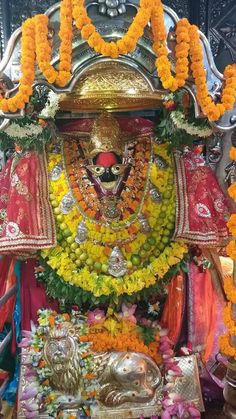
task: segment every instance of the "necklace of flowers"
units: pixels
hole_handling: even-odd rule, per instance
[[[163,197],[163,202],[153,202],[148,195],[144,201],[142,209],[147,218],[152,230],[158,223],[157,233],[160,237],[161,226],[164,232],[166,227],[174,227],[172,223],[174,220],[174,212],[175,192],[173,186],[173,171],[171,165],[171,159],[167,152],[167,147],[164,145],[158,147],[154,147],[154,154],[157,153],[169,164],[169,168],[165,170],[158,169],[155,163],[151,165],[150,179],[153,186],[157,187]],[[102,225],[95,219],[85,219],[85,223],[88,230],[88,239],[93,242],[98,243],[102,243],[106,245],[131,241],[136,234],[140,231],[140,225],[138,220],[132,223],[121,224],[118,222],[114,222],[108,225]],[[66,215],[61,212],[61,204],[63,197],[67,195],[70,191],[68,182],[66,182],[66,177],[65,170],[61,170],[60,176],[54,180],[50,179],[50,198],[54,211],[59,230],[68,227],[72,235],[75,235],[78,225],[82,220],[81,214],[79,208],[75,207]],[[50,175],[54,168],[62,164],[60,154],[53,153],[49,155],[48,169]],[[147,234],[139,234],[138,241],[142,237],[142,242],[147,238]],[[171,211],[170,220],[166,216],[166,212]],[[67,238],[69,243],[72,239]],[[160,225],[160,218],[163,219]],[[137,250],[136,246],[133,250]],[[60,240],[60,236],[57,238]]]
[[[188,133],[190,135],[202,138],[206,138],[212,135],[212,130],[211,128],[198,126],[196,124],[188,122],[185,118],[184,114],[180,111],[176,110],[170,113],[170,117],[176,128],[181,129]]]
[[[223,354],[227,356],[232,357],[236,360],[236,350],[235,346],[232,345],[230,341],[231,341],[232,335],[229,333],[227,333],[219,337],[219,344],[220,350]]]
[[[30,137],[34,137],[36,141],[38,136],[39,138],[43,131],[43,127],[38,124],[29,123],[23,126],[21,126],[17,123],[11,123],[6,129],[4,132],[10,137],[17,141],[17,139],[20,139]]]
[[[109,295],[115,292],[119,295],[123,293],[129,293],[131,288],[134,293],[155,283],[155,277],[156,273],[161,279],[168,271],[170,266],[167,260],[171,261],[171,266],[177,264],[182,258],[185,252],[181,251],[181,259],[173,257],[179,245],[176,243],[171,243],[167,246],[171,229],[165,228],[174,226],[174,224],[169,225],[170,221],[168,214],[171,210],[170,216],[172,221],[174,216],[174,206],[172,210],[174,196],[173,181],[173,174],[170,168],[166,171],[157,170],[156,165],[152,164],[151,178],[154,184],[158,185],[163,195],[164,200],[163,203],[153,204],[149,196],[144,206],[146,212],[150,214],[149,221],[151,229],[156,229],[154,233],[152,232],[150,238],[145,234],[139,233],[134,241],[125,245],[122,251],[128,261],[127,265],[131,272],[131,276],[126,276],[127,282],[121,284],[120,280],[115,279],[108,275],[104,275],[108,271],[107,258],[111,252],[111,248],[106,245],[106,240],[111,241],[111,235],[115,243],[118,238],[118,233],[101,232],[101,238],[105,246],[100,246],[88,241],[79,246],[74,241],[79,220],[76,207],[67,215],[58,214],[58,201],[54,200],[56,195],[59,199],[67,192],[64,186],[65,182],[63,171],[59,180],[51,181],[50,185],[53,199],[52,203],[56,217],[59,222],[59,231],[62,231],[57,236],[60,244],[56,248],[42,252],[42,256],[46,259],[49,266],[56,270],[57,274],[67,281],[81,287],[85,290],[90,290],[98,296],[105,294]],[[140,265],[142,258],[149,259],[149,263],[147,268],[141,267],[132,273],[132,270]],[[161,156],[166,157],[166,146],[156,148]],[[49,155],[49,172],[52,167]],[[53,154],[53,161],[57,164],[58,161]],[[164,209],[157,213],[155,208]],[[70,279],[68,275],[69,271],[73,272]],[[139,253],[140,245],[142,250]],[[182,249],[181,243],[179,248]],[[96,230],[93,234],[97,234]]]
[[[63,327],[63,323],[70,322],[76,326],[76,330],[79,336],[83,336],[87,334],[89,330],[85,317],[80,315],[76,310],[71,313],[58,314],[54,311],[48,310],[39,310],[38,315],[38,326],[33,328],[31,332],[23,331],[23,339],[20,346],[27,349],[27,354],[31,359],[31,364],[27,364],[24,378],[30,383],[25,387],[21,397],[24,410],[29,414],[25,417],[38,417],[39,413],[39,407],[42,402],[47,414],[55,418],[70,419],[76,419],[77,418],[60,410],[60,404],[59,399],[63,394],[53,389],[50,384],[51,369],[44,358],[43,349],[46,338],[51,329]],[[84,383],[83,398],[86,402],[78,409],[81,415],[85,415],[90,418],[90,407],[96,407],[96,395],[99,387],[96,379],[93,373],[94,362],[90,342],[80,342],[78,347],[80,362],[80,369],[82,378]],[[29,416],[30,412],[34,412],[34,416]]]
[[[90,218],[99,220],[101,215],[102,205],[100,201],[93,185],[87,178],[87,173],[81,156],[78,156],[78,144],[74,141],[64,141],[64,154],[65,168],[70,188],[77,202],[77,205],[82,215]],[[134,219],[138,214],[141,208],[139,203],[143,202],[143,197],[146,192],[147,194],[147,185],[149,180],[149,176],[147,176],[149,169],[149,162],[151,154],[150,145],[150,140],[136,145],[136,151],[128,178],[125,183],[125,187],[120,194],[117,206],[123,216],[123,219],[126,223],[130,218]],[[100,214],[98,219],[98,214]]]
[[[110,275],[103,273],[103,266],[99,265],[99,272],[94,270],[90,271],[88,263],[84,268],[78,268],[76,261],[72,261],[67,252],[63,251],[63,247],[59,246],[49,251],[44,250],[41,254],[48,264],[64,281],[74,285],[92,293],[96,297],[112,295],[115,297],[124,294],[131,295],[151,286],[164,277],[171,267],[179,263],[187,252],[187,248],[182,242],[171,242],[158,257],[157,257],[146,267],[140,268],[129,274],[116,278]],[[107,266],[105,266],[106,270],[107,273]]]

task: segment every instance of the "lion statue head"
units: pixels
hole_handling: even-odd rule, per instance
[[[78,351],[78,343],[73,330],[65,324],[64,324],[61,329],[54,328],[51,330],[45,343],[43,352],[44,358],[52,372],[50,379],[50,383],[54,389],[72,395],[77,395],[82,384],[81,381],[80,358]]]

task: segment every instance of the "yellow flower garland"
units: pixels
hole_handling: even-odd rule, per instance
[[[198,29],[195,25],[191,25],[186,19],[182,19],[176,23],[176,38],[177,42],[175,51],[176,59],[175,78],[171,72],[171,64],[168,56],[169,52],[166,43],[166,34],[163,7],[161,0],[156,0],[155,4],[150,0],[140,0],[140,6],[126,34],[116,42],[106,42],[97,31],[86,11],[84,0],[61,0],[60,18],[61,24],[59,34],[61,41],[60,50],[59,71],[55,70],[50,63],[51,51],[51,46],[47,38],[48,30],[48,17],[44,15],[38,15],[25,21],[22,27],[22,44],[21,67],[22,76],[20,80],[19,91],[14,97],[8,99],[0,98],[0,109],[5,112],[14,112],[18,109],[22,109],[29,100],[35,75],[35,53],[41,71],[48,82],[63,86],[68,82],[71,76],[72,44],[72,14],[77,27],[81,31],[81,35],[96,52],[116,59],[121,54],[127,54],[135,49],[139,38],[143,35],[144,29],[150,19],[154,37],[153,49],[157,56],[156,64],[158,73],[164,88],[175,91],[184,85],[188,77],[189,68],[188,59],[190,53],[191,67],[196,86],[197,98],[204,114],[212,121],[218,120],[226,111],[233,108],[236,97],[236,64],[227,66],[224,72],[225,85],[222,91],[221,103],[215,104],[208,91],[206,79],[206,72],[204,68],[202,46]]]
[[[95,272],[90,272],[87,267],[82,268],[78,273],[75,269],[75,265],[70,259],[69,255],[59,246],[49,252],[45,251],[42,252],[42,256],[47,258],[47,262],[50,267],[56,270],[57,274],[63,278],[67,282],[77,286],[86,291],[90,291],[97,297],[104,295],[109,295],[113,294],[118,296],[125,293],[131,295],[155,284],[157,280],[162,278],[169,270],[173,266],[180,262],[187,252],[187,247],[182,243],[172,242],[163,252],[159,257],[146,268],[139,269],[128,275],[117,278],[109,275],[99,274]]]
[[[73,207],[69,214],[61,214],[58,205],[64,195],[69,192],[69,188],[66,179],[65,171],[63,170],[58,180],[50,181],[51,197],[57,221],[62,228],[68,227],[69,236],[67,239],[73,247],[75,253],[72,252],[69,244],[63,247],[59,245],[54,249],[42,251],[42,256],[47,259],[47,264],[59,274],[65,281],[78,286],[87,291],[91,291],[95,296],[108,295],[112,294],[119,295],[124,293],[132,294],[150,286],[156,282],[156,276],[161,279],[168,272],[170,268],[180,262],[187,251],[187,247],[181,243],[171,243],[166,247],[163,243],[158,257],[154,257],[147,267],[142,267],[121,278],[115,278],[100,272],[91,272],[87,266],[83,267],[78,271],[77,269],[81,266],[80,260],[76,256],[86,255],[97,263],[105,264],[112,249],[108,247],[108,253],[106,253],[107,243],[112,244],[127,239],[128,229],[122,225],[122,228],[113,230],[112,226],[103,225],[98,233],[95,222],[86,219],[85,222],[88,229],[88,241],[78,246],[74,241],[78,225],[82,221],[82,217],[77,207]],[[148,220],[151,228],[155,228],[162,207],[165,212],[157,232],[157,239],[162,236],[160,232],[166,228],[168,223],[168,219],[167,215],[171,209],[170,203],[174,201],[175,195],[173,184],[173,175],[171,167],[171,159],[168,155],[166,145],[154,146],[154,153],[161,155],[164,159],[168,161],[170,167],[166,170],[158,170],[155,164],[152,165],[151,176],[152,183],[158,187],[161,193],[165,196],[166,190],[170,178],[171,180],[171,192],[168,199],[168,204],[165,208],[161,203],[153,203],[148,195],[145,200],[142,211],[148,214]],[[131,240],[128,244],[128,250],[125,243],[121,246],[122,252],[132,269],[132,253],[139,253],[139,249],[147,240],[147,235],[143,233],[139,232],[136,238]],[[62,154],[49,154],[48,171],[50,172],[56,164],[61,163]],[[92,243],[94,239],[101,242],[101,244]],[[137,225],[137,232],[140,226],[138,221],[134,221]],[[119,227],[119,223],[115,222],[115,228]]]

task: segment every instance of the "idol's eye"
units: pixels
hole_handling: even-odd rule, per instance
[[[101,166],[92,165],[88,165],[90,166],[87,166],[87,168],[95,177],[99,177],[100,176],[105,172],[105,168]]]
[[[111,169],[111,170],[114,175],[120,175],[124,173],[126,166],[127,165],[117,164],[115,165],[113,165]]]

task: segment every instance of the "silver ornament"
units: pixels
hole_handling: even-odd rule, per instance
[[[124,14],[126,12],[126,8],[124,4],[120,4],[120,5],[117,9],[119,13],[120,14]]]
[[[158,188],[152,184],[150,186],[149,193],[151,198],[154,203],[157,203],[162,202],[162,196]]]
[[[87,234],[88,230],[87,228],[84,220],[82,220],[79,225],[77,229],[77,233],[75,238],[75,242],[78,244],[82,244],[87,241]]]
[[[124,258],[122,253],[118,246],[116,246],[112,251],[108,261],[108,270],[109,274],[115,277],[119,277],[125,275],[127,272],[127,263]]]
[[[107,7],[112,9],[118,7],[119,5],[119,1],[117,0],[106,0],[105,4],[106,4]]]
[[[49,179],[53,181],[57,181],[60,178],[62,171],[63,168],[62,163],[59,163],[55,165],[49,174]]]
[[[140,228],[141,232],[146,233],[150,232],[150,226],[146,217],[142,214],[141,213],[138,217],[139,222],[140,224]]]
[[[155,155],[154,159],[154,163],[155,163],[158,169],[162,169],[163,170],[167,169],[169,165],[168,164],[168,163],[164,158],[159,155]]]
[[[120,219],[121,214],[119,209],[117,207],[117,201],[116,197],[112,197],[108,196],[110,197],[104,197],[101,199],[102,207],[101,211],[104,218],[106,220],[109,222],[114,221]]]
[[[122,14],[126,13],[126,0],[98,0],[98,10],[100,14],[106,15],[112,18]]]
[[[106,4],[103,4],[99,5],[99,13],[104,14],[106,14],[107,9],[105,5]]]
[[[117,9],[109,8],[107,8],[107,15],[112,18],[118,16],[118,12]]]
[[[75,201],[73,197],[71,192],[70,192],[65,195],[64,196],[61,201],[60,206],[60,211],[64,214],[68,214],[72,209],[75,203]]]

